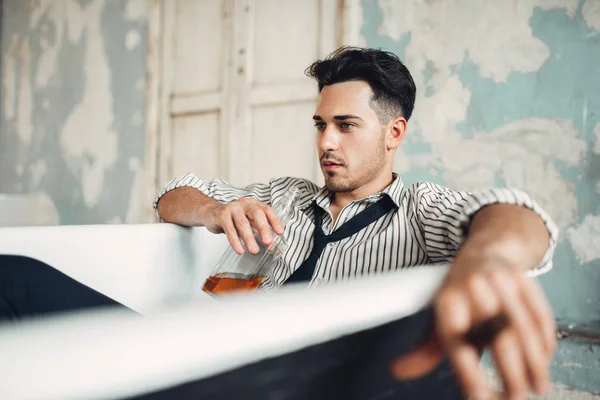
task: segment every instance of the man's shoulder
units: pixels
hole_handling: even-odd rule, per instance
[[[460,191],[455,190],[443,185],[435,183],[428,181],[418,181],[410,185],[409,190],[410,195],[432,195],[441,194],[456,193],[460,193]]]
[[[419,181],[410,185],[406,193],[407,200],[418,208],[427,207],[425,208],[431,207],[437,204],[447,204],[462,200],[470,195],[470,193],[466,191],[461,191],[450,188],[446,186],[428,181]]]

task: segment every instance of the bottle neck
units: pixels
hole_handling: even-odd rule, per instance
[[[296,188],[291,188],[286,192],[281,200],[274,209],[280,219],[282,223],[285,227],[294,214],[295,206],[299,197],[299,190]]]

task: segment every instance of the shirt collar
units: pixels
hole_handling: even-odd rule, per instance
[[[384,195],[389,196],[399,209],[401,205],[402,197],[404,190],[404,186],[399,174],[393,173],[393,182],[380,192],[372,194],[362,199],[353,201],[353,203],[358,202],[376,202]],[[305,209],[314,201],[318,206],[327,211],[330,205],[332,193],[325,185],[312,197],[311,201],[302,208]]]
[[[391,198],[398,208],[400,208],[404,194],[404,186],[401,178],[398,174],[394,172],[392,177],[394,178],[393,182],[384,189],[381,193],[385,193]]]

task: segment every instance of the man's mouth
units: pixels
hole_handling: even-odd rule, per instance
[[[341,167],[342,165],[338,163],[331,161],[327,160],[323,160],[321,164],[324,169],[335,169]]]

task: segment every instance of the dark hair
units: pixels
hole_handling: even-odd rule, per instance
[[[376,111],[382,123],[386,123],[390,120],[402,115],[407,121],[410,117],[414,107],[416,92],[416,86],[410,73],[406,67],[395,54],[377,49],[370,49],[344,46],[338,49],[323,60],[316,61],[305,71],[306,75],[317,80],[320,92],[325,86],[348,81],[366,81],[374,93],[370,106]]]

